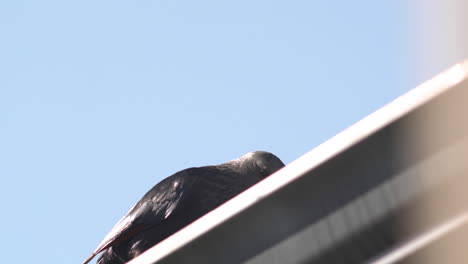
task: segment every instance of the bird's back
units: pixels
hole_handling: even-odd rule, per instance
[[[220,165],[191,168],[183,170],[165,179],[150,189],[132,209],[119,221],[85,263],[98,253],[103,251],[97,264],[115,264],[127,262],[210,211],[214,209],[280,168],[285,165],[277,157],[270,153],[264,152],[251,152],[240,158]]]
[[[130,238],[122,241],[117,241],[102,255],[98,264],[123,263],[135,257],[179,230],[238,194],[260,180],[260,178],[244,177],[227,166],[208,166],[204,167],[187,169],[175,174],[156,185],[136,204],[126,217],[133,218],[134,225],[142,226],[141,230]]]

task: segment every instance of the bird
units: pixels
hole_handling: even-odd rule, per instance
[[[82,264],[86,264],[97,255],[102,252],[96,263],[101,264],[122,264],[129,261],[210,211],[214,209],[263,179],[285,166],[279,158],[270,152],[262,151],[254,151],[246,154],[236,159],[217,165],[189,168],[178,172],[166,178],[158,183],[148,191],[110,231],[89,257]]]

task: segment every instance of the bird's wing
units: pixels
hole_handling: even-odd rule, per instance
[[[190,186],[196,181],[197,177],[192,171],[198,168],[190,168],[177,173],[165,179],[156,185],[143,196],[138,203],[133,206],[130,210],[111,230],[105,237],[93,253],[83,264],[87,263],[95,256],[102,251],[111,246],[116,242],[125,240],[146,229],[150,228],[159,224],[171,215],[177,206],[190,190]]]

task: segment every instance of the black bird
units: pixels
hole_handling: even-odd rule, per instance
[[[268,152],[257,151],[248,153],[239,158],[219,165],[189,168],[176,173],[158,183],[142,197],[140,201],[116,224],[91,255],[83,264],[87,263],[100,252],[104,251],[98,260],[97,264],[118,264],[127,262],[174,233],[192,222],[278,170],[284,166],[283,162],[276,156]]]

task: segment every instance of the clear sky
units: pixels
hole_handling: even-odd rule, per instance
[[[49,1],[0,1],[0,165],[2,210],[1,225],[2,263],[81,263],[95,248],[108,231],[147,190],[163,178],[187,167],[218,164],[254,150],[272,151],[287,164],[435,73],[412,75],[408,65],[411,21],[405,1],[159,1]]]

